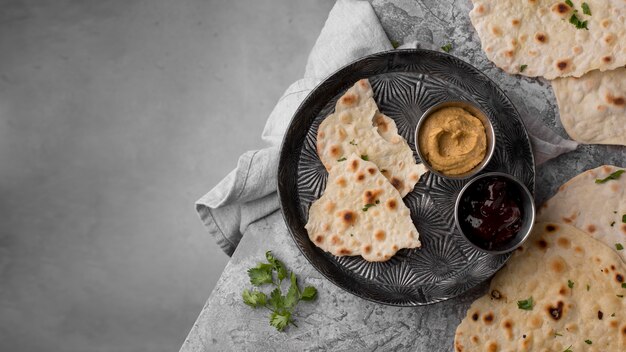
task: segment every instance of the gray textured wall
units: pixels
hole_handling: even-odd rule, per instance
[[[332,4],[332,0],[161,1],[157,0],[107,1],[34,1],[0,0],[0,351],[169,351],[178,349],[228,260],[203,230],[192,203],[232,169],[240,153],[261,146],[260,135],[265,120],[283,90],[302,74],[305,61]]]

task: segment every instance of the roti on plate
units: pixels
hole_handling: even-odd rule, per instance
[[[305,226],[311,240],[315,245],[336,256],[348,256],[361,255],[365,260],[376,262],[389,260],[399,249],[420,247],[419,235],[412,221],[409,210],[403,202],[400,194],[382,174],[373,162],[364,160],[358,155],[353,153],[347,156],[346,160],[337,163],[330,169],[326,188],[322,196],[311,205],[307,224]]]
[[[563,78],[552,81],[552,86],[558,103],[560,118],[565,129],[571,138],[582,143],[626,145],[626,68],[621,68],[605,72],[595,71],[590,72],[579,78]]]
[[[626,266],[615,251],[570,225],[550,223],[537,223],[528,241],[517,251],[503,269],[497,273],[491,283],[488,293],[473,303],[456,331],[454,346],[456,352],[485,351],[564,351],[568,348],[572,351],[626,351],[626,297],[626,290],[622,286],[626,273]]]
[[[622,222],[623,218],[626,214],[626,172],[614,180],[608,180],[602,183],[596,183],[596,180],[602,180],[614,173],[625,169],[610,165],[605,165],[600,167],[586,171],[576,176],[561,186],[556,194],[539,208],[537,216],[537,221],[559,222],[573,225],[615,250],[617,244],[621,244],[625,249],[617,252],[626,263],[626,223]]]
[[[402,198],[411,191],[424,171],[424,167],[416,163],[413,152],[407,142],[398,134],[396,126],[392,119],[379,112],[376,103],[373,98],[373,91],[367,79],[361,79],[338,100],[334,113],[326,117],[319,126],[317,134],[317,153],[328,171],[335,165],[345,160],[350,154],[354,153],[374,163],[383,174],[400,193]]]
[[[544,0],[500,0],[496,1],[472,0],[474,6],[469,15],[472,23],[480,38],[482,47],[488,58],[507,73],[520,74],[531,77],[542,76],[547,79],[572,76],[579,77],[592,70],[607,71],[626,65],[626,1],[586,0],[572,0],[573,8],[564,1]],[[587,4],[587,9],[583,8],[583,3]]]

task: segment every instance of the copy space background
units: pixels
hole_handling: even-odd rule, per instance
[[[332,0],[249,0],[225,1],[182,0],[80,1],[60,0],[50,1],[0,0],[0,351],[173,351],[179,348],[228,259],[213,242],[196,215],[192,203],[235,167],[238,156],[246,150],[261,148],[260,134],[265,120],[287,85],[302,75],[306,58],[332,5]]]

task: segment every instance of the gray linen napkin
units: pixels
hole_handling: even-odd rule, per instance
[[[330,12],[328,19],[308,58],[304,78],[292,84],[281,97],[270,115],[261,137],[271,146],[260,150],[246,152],[240,157],[236,168],[211,190],[196,202],[196,208],[202,220],[219,245],[228,255],[232,255],[248,225],[276,211],[279,207],[276,191],[276,175],[278,163],[279,146],[290,121],[299,105],[313,88],[326,77],[341,67],[361,57],[393,48],[370,4],[366,1],[348,0],[339,0]],[[577,143],[563,139],[536,119],[530,119],[524,122],[530,133],[536,158],[538,164],[576,148]],[[416,42],[402,47],[417,47]],[[427,43],[424,48],[431,49]]]

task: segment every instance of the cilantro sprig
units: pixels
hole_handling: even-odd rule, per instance
[[[452,44],[450,43],[447,44],[441,47],[442,51],[447,52],[445,53],[449,53],[452,49]]]
[[[317,296],[317,291],[315,287],[311,286],[307,286],[301,291],[299,287],[296,274],[288,271],[283,263],[272,255],[271,251],[266,251],[266,257],[267,263],[260,263],[255,267],[248,269],[248,275],[252,285],[258,287],[263,285],[270,284],[275,287],[268,296],[264,293],[255,288],[251,291],[246,288],[242,293],[242,298],[244,303],[253,308],[264,307],[271,311],[269,319],[270,325],[274,327],[279,331],[283,331],[290,324],[297,326],[294,321],[293,317],[293,313],[296,306],[300,301],[313,301]],[[283,279],[289,278],[290,284],[286,294],[284,296],[281,289]]]
[[[602,179],[596,179],[595,182],[597,184],[601,184],[605,183],[610,180],[615,180],[619,179],[621,175],[626,171],[622,169],[620,170],[618,170],[612,173],[606,177]]]

